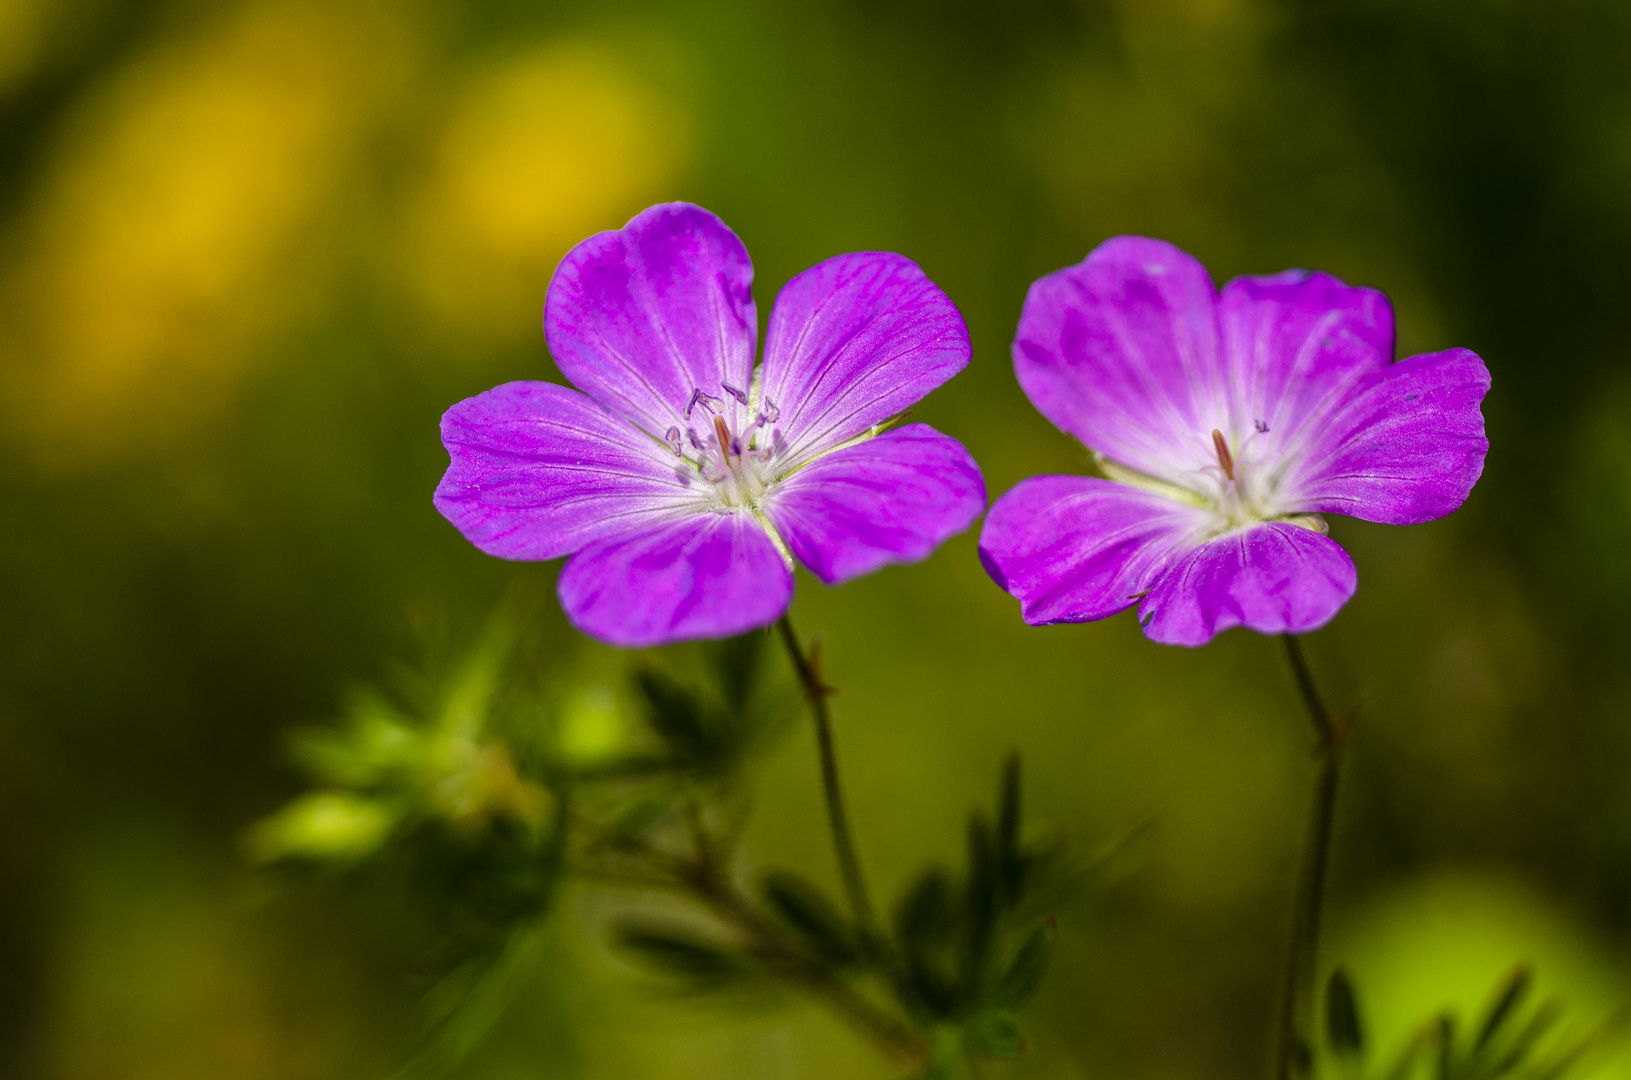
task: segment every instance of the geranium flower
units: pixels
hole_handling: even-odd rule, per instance
[[[853,253],[826,260],[791,280],[778,296],[769,320],[763,363],[754,368],[756,320],[749,255],[735,234],[705,209],[678,203],[650,207],[620,230],[596,234],[569,252],[549,284],[544,317],[547,342],[561,372],[577,389],[546,382],[512,382],[461,402],[444,414],[441,434],[452,461],[435,494],[436,507],[480,550],[503,558],[535,560],[571,555],[557,584],[564,610],[579,629],[616,645],[637,646],[734,634],[773,622],[790,604],[795,557],[826,583],[836,584],[890,563],[923,559],[941,542],[972,524],[986,501],[976,462],[958,442],[918,423],[885,431],[892,419],[967,365],[971,350],[958,310],[912,261],[893,253]]]
[[[1392,308],[1383,294],[1305,270],[1236,279],[1217,292],[1202,264],[1167,242],[1124,236],[1101,244],[1084,262],[1038,280],[1029,291],[1013,348],[1017,379],[1039,412],[1090,448],[1106,477],[1040,476],[1024,481],[996,501],[983,528],[979,552],[992,578],[1020,601],[1028,624],[1091,621],[1137,605],[1146,635],[1159,642],[1194,646],[1235,625],[1267,633],[1304,633],[1328,622],[1355,591],[1356,570],[1348,554],[1326,535],[1325,512],[1380,522],[1413,525],[1459,508],[1480,475],[1488,445],[1479,405],[1491,382],[1483,361],[1463,348],[1394,361]]]

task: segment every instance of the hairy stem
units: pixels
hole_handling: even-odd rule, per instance
[[[827,700],[832,690],[824,685],[812,657],[802,649],[788,615],[778,622],[778,630],[810,704],[815,724],[829,824],[843,882],[856,923],[867,940],[877,940],[876,918],[853,842],[841,790],[831,718]]]
[[[1278,1080],[1287,1080],[1304,1067],[1305,1054],[1311,1042],[1302,1029],[1314,1012],[1314,985],[1321,914],[1332,841],[1344,726],[1334,721],[1319,692],[1297,636],[1282,635],[1291,670],[1316,734],[1315,756],[1318,769],[1296,898],[1279,1021],[1276,1073]]]

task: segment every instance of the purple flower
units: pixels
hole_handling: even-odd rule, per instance
[[[757,324],[749,256],[734,232],[701,207],[677,203],[651,207],[619,230],[594,235],[567,254],[549,286],[544,317],[547,342],[561,372],[579,389],[543,382],[511,382],[455,405],[442,418],[442,435],[452,461],[434,496],[437,508],[481,551],[513,560],[570,557],[558,582],[563,608],[578,628],[616,645],[641,646],[737,633],[775,621],[791,602],[794,558],[831,585],[895,562],[918,560],[973,522],[985,505],[984,480],[961,444],[919,423],[884,431],[893,418],[967,365],[971,350],[958,310],[913,262],[895,253],[853,253],[832,258],[798,275],[781,291],[770,316],[763,362],[754,367]]]
[[[1307,632],[1328,622],[1354,592],[1357,572],[1347,553],[1327,536],[1323,513],[1341,513],[1376,522],[1411,525],[1444,516],[1461,505],[1481,473],[1488,444],[1479,405],[1491,382],[1481,358],[1461,348],[1393,362],[1392,307],[1381,293],[1303,270],[1236,279],[1217,292],[1202,264],[1167,242],[1122,236],[1100,245],[1084,262],[1042,278],[1029,291],[1013,349],[1018,382],[1042,414],[1090,448],[1107,479],[1071,476],[1030,477],[997,500],[984,525],[979,552],[992,578],[1020,601],[1028,624],[1092,621],[1138,605],[1146,636],[1159,642],[1195,646],[1234,626],[1275,634]]]

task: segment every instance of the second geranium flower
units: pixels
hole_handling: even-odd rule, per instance
[[[545,333],[557,367],[578,389],[542,382],[511,382],[455,405],[443,418],[442,435],[452,461],[434,497],[437,508],[481,551],[514,560],[571,556],[558,583],[564,610],[578,628],[616,645],[639,646],[737,633],[775,621],[791,602],[794,558],[830,585],[896,562],[922,559],[947,538],[969,527],[985,506],[980,470],[961,444],[920,423],[883,431],[892,419],[967,365],[971,347],[961,314],[914,263],[897,254],[866,252],[833,257],[794,278],[779,294],[769,319],[763,363],[755,368],[756,317],[750,257],[734,233],[705,209],[680,203],[651,207],[620,230],[592,236],[567,254],[550,285],[545,306]]]
[[[1315,271],[1231,280],[1219,294],[1202,264],[1166,242],[1122,236],[1099,246],[1084,262],[1036,281],[1027,298],[1013,349],[1016,374],[1028,397],[1047,418],[1091,449],[1106,478],[1039,475],[998,498],[982,530],[980,556],[994,579],[1021,602],[1023,618],[1032,624],[1095,621],[1136,605],[1147,636],[1159,642],[1195,646],[1236,625],[1267,633],[1302,633],[1326,623],[1355,591],[1356,569],[1345,551],[1325,535],[1324,512],[1395,524],[1419,523],[1446,515],[1461,505],[1481,473],[1488,445],[1480,408],[1490,377],[1479,356],[1460,348],[1393,362],[1393,316],[1386,296]]]

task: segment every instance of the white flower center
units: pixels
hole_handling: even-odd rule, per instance
[[[677,456],[713,485],[713,493],[721,509],[741,509],[756,512],[770,487],[781,477],[777,459],[786,439],[775,426],[781,416],[774,402],[751,400],[757,397],[757,385],[752,395],[728,384],[719,388],[743,408],[728,410],[726,400],[695,388],[685,412],[688,425],[682,436],[679,426],[669,427],[664,439]],[[735,413],[741,430],[732,432],[729,416]],[[740,424],[747,415],[752,417],[751,422]]]
[[[1267,522],[1281,521],[1324,534],[1329,529],[1321,515],[1292,512],[1278,503],[1277,492],[1279,474],[1254,451],[1252,434],[1234,448],[1220,430],[1214,429],[1210,434],[1210,462],[1181,479],[1170,480],[1149,476],[1098,455],[1099,465],[1109,479],[1161,493],[1206,509],[1214,515],[1213,536]],[[1255,433],[1266,434],[1266,426],[1258,425]]]

